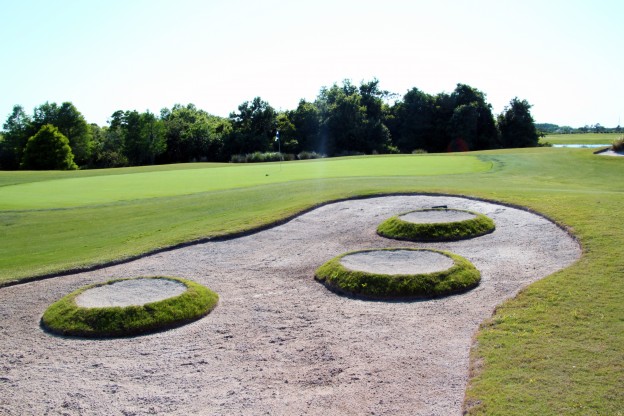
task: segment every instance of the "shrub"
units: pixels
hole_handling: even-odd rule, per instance
[[[68,140],[56,127],[50,124],[46,124],[33,136],[29,138],[25,148],[21,165],[21,169],[47,170],[73,170],[78,168],[74,161],[74,156]]]
[[[325,158],[326,156],[327,155],[316,153],[318,152],[310,151],[302,151],[297,155],[297,159],[300,160],[304,160],[321,158]]]
[[[254,152],[255,153],[240,155],[242,154],[232,155],[230,162],[235,163],[260,163],[264,162],[287,161],[295,160],[295,156],[292,154],[288,154],[276,152]]]
[[[624,136],[622,136],[617,139],[613,141],[612,148],[613,151],[619,152],[624,151]]]

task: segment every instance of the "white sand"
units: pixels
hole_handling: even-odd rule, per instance
[[[456,197],[415,195],[384,197],[339,202],[313,210],[277,227],[232,240],[210,242],[161,253],[108,268],[0,289],[0,415],[84,414],[241,415],[461,415],[469,368],[469,351],[479,324],[490,317],[495,307],[531,283],[572,264],[582,254],[579,245],[566,232],[544,218],[525,211],[496,204]],[[497,222],[494,233],[468,240],[430,244],[400,242],[401,247],[436,249],[452,252],[467,258],[482,274],[480,286],[464,294],[420,302],[373,302],[336,295],[314,279],[315,270],[331,258],[350,251],[397,247],[397,241],[377,236],[376,227],[393,215],[440,205],[482,213]],[[140,337],[99,340],[70,339],[48,334],[39,327],[40,316],[52,302],[87,284],[105,282],[119,276],[136,276],[179,275],[204,285],[220,294],[220,305],[207,317],[175,329]]]
[[[182,283],[177,281],[166,279],[155,279],[139,279],[123,280],[110,284],[88,289],[76,297],[75,301],[78,306],[87,308],[100,307],[112,307],[116,306],[123,307],[133,305],[141,305],[162,300],[180,295],[186,291],[187,287]]]
[[[339,261],[342,265],[350,270],[390,275],[407,274],[427,274],[446,270],[452,267],[454,263],[451,258],[440,253],[426,250],[381,250],[377,251],[369,251],[351,254],[345,256]]]
[[[468,212],[460,211],[451,209],[445,210],[439,210],[429,210],[410,212],[399,216],[399,219],[408,222],[420,224],[431,223],[439,223],[456,222],[468,220],[475,218],[476,216]]]

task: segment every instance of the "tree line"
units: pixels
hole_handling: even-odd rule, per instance
[[[293,155],[308,153],[330,156],[357,154],[372,154],[461,151],[537,146],[539,138],[530,112],[531,104],[514,97],[501,114],[495,117],[484,93],[468,85],[458,84],[452,93],[428,94],[416,88],[411,89],[402,97],[382,90],[377,79],[355,85],[349,80],[322,88],[314,101],[301,100],[294,110],[277,111],[259,97],[243,103],[226,118],[212,115],[191,104],[162,109],[159,115],[148,112],[115,110],[105,127],[89,123],[72,103],[46,103],[35,108],[32,116],[27,114],[22,106],[16,105],[4,124],[0,142],[0,169],[50,169],[101,168],[201,161],[230,161],[236,156],[260,152],[274,152],[278,150]],[[279,143],[275,139],[279,130]]]

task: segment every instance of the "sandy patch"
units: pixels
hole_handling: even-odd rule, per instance
[[[124,307],[134,305],[142,305],[148,303],[155,302],[180,295],[186,291],[187,287],[183,283],[165,279],[132,279],[119,281],[111,284],[100,286],[86,290],[75,298],[75,302],[78,306],[87,308],[102,307]]]
[[[380,250],[378,251],[370,251],[350,254],[343,257],[340,261],[342,265],[350,270],[390,275],[407,274],[427,274],[447,270],[452,267],[454,263],[451,258],[440,253],[431,251],[393,250]]]
[[[620,156],[624,156],[624,152],[620,151],[621,152],[617,152],[611,149],[608,149],[594,153],[601,156],[616,156],[614,157]]]
[[[420,224],[431,223],[441,223],[456,222],[474,219],[477,216],[468,212],[449,209],[447,210],[429,210],[410,212],[399,216],[399,219],[408,222]]]
[[[577,242],[552,222],[525,211],[491,203],[452,197],[414,195],[372,198],[335,203],[318,208],[277,227],[245,237],[183,248],[100,270],[0,289],[0,415],[85,414],[334,415],[460,415],[468,371],[471,337],[496,306],[529,284],[572,264],[582,254]],[[397,242],[376,235],[377,225],[391,216],[439,205],[483,213],[496,222],[494,233],[468,240],[430,244],[401,242],[403,247],[445,250],[467,258],[482,274],[480,286],[464,294],[420,302],[377,302],[341,297],[314,280],[315,269],[337,255],[358,250],[396,247]],[[48,334],[39,327],[40,316],[51,303],[86,284],[105,282],[119,276],[136,276],[167,275],[191,279],[220,293],[220,304],[209,316],[179,328],[141,337],[104,340],[69,339]]]

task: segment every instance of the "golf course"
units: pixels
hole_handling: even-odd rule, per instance
[[[76,273],[105,267],[196,243],[229,239],[276,226],[330,202],[386,195],[420,194],[467,197],[530,211],[550,219],[576,239],[582,248],[581,258],[572,265],[528,286],[512,299],[498,306],[492,317],[481,324],[470,352],[470,374],[462,408],[469,414],[516,415],[538,414],[619,415],[624,407],[624,302],[624,264],[622,257],[624,237],[620,211],[624,201],[624,158],[595,155],[593,149],[525,148],[449,154],[383,155],[251,164],[202,163],[76,171],[0,171],[0,291],[19,290],[19,286],[35,285]]]

